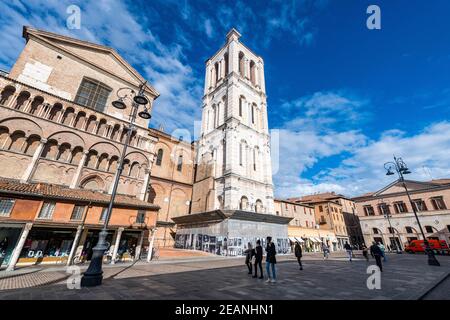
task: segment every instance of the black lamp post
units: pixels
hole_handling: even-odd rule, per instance
[[[437,260],[434,254],[429,245],[429,243],[425,235],[417,214],[416,209],[408,191],[403,175],[411,173],[408,168],[405,162],[400,158],[396,158],[394,155],[394,162],[388,162],[383,165],[387,171],[386,175],[395,175],[394,170],[396,171],[399,177],[399,180],[402,184],[404,188],[410,203],[424,241],[425,246],[425,250],[428,256],[428,264],[435,266],[440,266],[440,264]]]
[[[129,90],[133,99],[126,140],[124,144],[122,152],[114,182],[110,200],[107,212],[101,232],[99,234],[99,238],[97,243],[93,249],[93,254],[88,268],[81,278],[81,286],[86,287],[101,285],[103,277],[102,265],[104,253],[108,248],[108,243],[106,242],[107,232],[107,228],[113,208],[114,201],[117,191],[118,186],[123,169],[123,163],[125,159],[127,148],[130,141],[131,135],[135,128],[134,122],[135,122],[137,113],[141,118],[150,119],[151,117],[149,110],[146,106],[149,102],[148,98],[144,94],[146,82],[145,82],[140,85],[137,95],[131,88],[122,88],[117,91],[118,100],[112,102],[112,105],[116,108],[121,109],[125,109],[126,107],[124,100],[128,98],[128,95],[119,96],[121,90]],[[144,110],[138,113],[138,109],[142,105],[144,106]]]

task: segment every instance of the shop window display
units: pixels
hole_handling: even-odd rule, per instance
[[[35,260],[36,263],[47,260],[46,258],[61,258],[68,257],[75,235],[75,230],[65,229],[53,230],[42,228],[36,228],[31,230],[26,240],[19,258]]]

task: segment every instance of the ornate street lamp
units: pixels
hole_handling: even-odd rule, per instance
[[[107,232],[107,228],[111,215],[118,186],[123,169],[123,165],[125,158],[127,149],[132,133],[135,129],[136,114],[145,119],[150,119],[151,116],[146,105],[149,103],[149,99],[144,94],[146,83],[146,81],[139,86],[139,91],[136,95],[132,88],[120,88],[117,92],[118,100],[112,102],[112,104],[115,108],[122,109],[126,109],[126,105],[124,101],[130,96],[126,95],[120,95],[120,92],[126,90],[130,91],[130,95],[132,98],[131,110],[126,140],[124,144],[122,152],[114,182],[109,204],[102,230],[99,234],[99,238],[97,243],[93,249],[93,254],[88,268],[81,279],[81,286],[86,287],[101,285],[103,277],[102,264],[104,254],[108,247],[108,243],[106,242]],[[138,113],[139,106],[143,106],[144,110]]]
[[[428,264],[435,266],[440,266],[440,264],[436,258],[433,251],[431,249],[428,241],[425,235],[417,214],[416,209],[408,191],[403,175],[411,173],[406,164],[401,158],[396,158],[394,155],[394,162],[388,162],[384,164],[386,171],[386,175],[394,175],[396,171],[399,177],[399,180],[402,184],[404,188],[411,206],[418,225],[423,238],[425,246],[425,250],[428,256]]]

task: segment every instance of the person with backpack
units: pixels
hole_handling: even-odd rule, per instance
[[[265,239],[267,240],[266,251],[266,271],[268,275],[268,280],[265,282],[270,282],[275,283],[276,281],[276,270],[275,266],[276,262],[276,249],[275,245],[272,241],[272,237],[269,236]],[[270,272],[270,267],[272,270],[272,277],[271,279]]]
[[[261,241],[258,239],[256,242],[256,246],[254,250],[255,254],[254,268],[255,272],[253,278],[257,278],[258,268],[258,266],[260,271],[260,275],[259,279],[264,279],[262,265],[263,253],[263,249],[261,245]]]
[[[244,253],[246,254],[245,264],[247,265],[249,272],[248,270],[248,274],[252,274],[252,260],[254,253],[254,251],[252,247],[252,245],[249,241],[248,246],[248,248],[246,249]]]
[[[370,248],[370,252],[372,256],[373,257],[374,257],[376,261],[376,265],[378,266],[381,272],[382,272],[382,265],[381,258],[383,255],[383,253],[378,244],[374,241],[371,247]]]
[[[300,242],[296,242],[295,244],[294,251],[296,257],[301,271],[302,269],[303,271],[302,261],[301,263],[302,253],[302,249],[299,243]]]
[[[350,262],[352,262],[352,257],[353,255],[352,248],[348,242],[346,242],[344,246],[344,248],[346,251]]]
[[[326,259],[328,259],[329,255],[329,249],[327,245],[323,242],[322,245],[323,257],[324,261]]]

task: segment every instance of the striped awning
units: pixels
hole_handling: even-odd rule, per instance
[[[300,237],[296,238],[295,238],[298,242],[302,243],[305,241]]]

